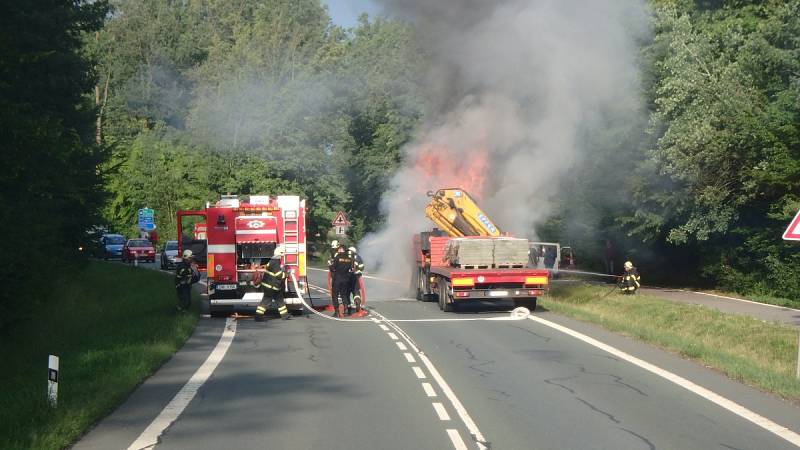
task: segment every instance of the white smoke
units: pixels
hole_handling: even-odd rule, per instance
[[[480,183],[464,182],[480,192],[472,192],[501,229],[523,237],[533,237],[533,228],[551,215],[561,179],[579,158],[591,158],[591,148],[579,143],[578,136],[587,131],[582,126],[600,115],[636,116],[641,114],[637,73],[637,41],[648,34],[647,10],[644,0],[514,0],[499,2],[476,0],[386,0],[389,14],[414,22],[430,54],[429,95],[431,110],[416,139],[404,149],[407,165],[396,174],[382,202],[387,219],[385,229],[362,240],[361,251],[371,267],[395,279],[406,280],[412,268],[410,242],[414,234],[433,226],[424,216],[425,191],[440,189],[464,179],[476,162],[484,162],[485,179]],[[422,164],[430,154],[438,155],[447,164]]]

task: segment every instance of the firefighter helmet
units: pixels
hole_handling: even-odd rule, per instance
[[[332,240],[331,243],[331,248],[335,249],[339,247],[339,243],[338,240]]]
[[[624,264],[624,268],[628,270],[633,268],[633,266],[632,262],[628,261],[627,260]]]
[[[347,249],[354,254],[358,253],[357,252],[357,251],[356,247],[352,246]]]
[[[285,249],[283,245],[277,245],[273,253],[274,258],[275,257],[279,257],[284,256],[285,252]]]
[[[187,249],[185,251],[184,249],[182,256],[186,259],[191,258],[193,257],[193,253],[191,250]]]

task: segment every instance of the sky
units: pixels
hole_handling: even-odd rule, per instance
[[[363,12],[367,12],[370,16],[374,16],[380,12],[379,6],[372,0],[324,0],[328,5],[330,14],[335,24],[345,27],[352,27],[356,25],[358,16]]]

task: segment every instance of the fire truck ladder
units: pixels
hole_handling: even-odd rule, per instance
[[[290,218],[292,219],[283,218],[284,243],[285,249],[285,259],[286,265],[297,267],[299,267],[299,248],[298,241],[299,237],[298,220],[297,218]],[[291,257],[288,255],[294,255]]]

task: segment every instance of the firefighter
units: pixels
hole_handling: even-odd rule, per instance
[[[186,311],[190,307],[191,299],[191,294],[192,284],[196,283],[200,279],[198,267],[195,263],[192,251],[188,249],[183,252],[181,262],[177,265],[175,273],[175,283],[178,301],[176,308],[180,311]]]
[[[259,322],[264,321],[264,317],[267,309],[267,301],[270,305],[274,304],[283,320],[289,320],[291,317],[283,299],[285,281],[287,277],[287,271],[281,265],[281,258],[285,252],[283,245],[277,245],[272,256],[267,264],[264,275],[262,277],[260,285],[261,291],[264,294],[260,303],[256,310],[255,320]]]
[[[333,260],[336,255],[338,252],[339,244],[338,240],[332,240],[331,243],[330,251],[330,255],[328,261],[328,265],[330,271],[331,269],[333,264]]]
[[[361,291],[361,278],[363,274],[364,267],[363,259],[358,255],[356,247],[350,247],[349,251],[353,259],[353,271],[351,277],[351,291],[353,295],[352,299],[357,312],[361,311],[362,300]]]
[[[631,294],[635,294],[640,286],[640,276],[637,270],[630,261],[626,261],[624,264],[625,271],[622,277],[621,284],[621,288],[626,295]]]
[[[337,253],[333,259],[331,267],[332,283],[331,295],[334,308],[334,317],[342,317],[340,309],[339,298],[341,297],[342,302],[349,312],[351,310],[350,297],[351,278],[353,270],[353,258],[342,243],[337,249]]]

